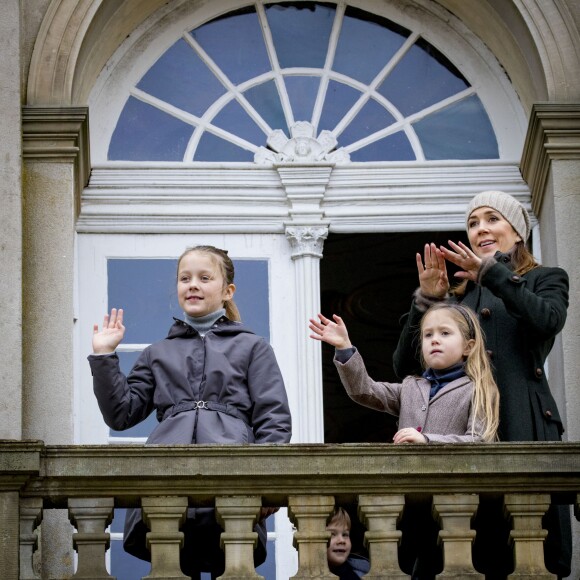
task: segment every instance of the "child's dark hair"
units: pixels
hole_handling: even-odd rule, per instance
[[[194,252],[208,255],[220,268],[224,281],[224,287],[234,283],[235,270],[232,260],[229,258],[227,250],[223,250],[209,245],[199,245],[187,248],[181,255],[178,260],[177,268],[178,272],[181,261],[187,255]],[[225,301],[224,306],[226,311],[226,315],[230,320],[237,321],[241,320],[239,311],[233,299]]]

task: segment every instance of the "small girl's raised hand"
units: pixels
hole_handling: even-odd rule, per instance
[[[428,443],[426,439],[417,429],[411,428],[405,428],[398,431],[394,436],[393,440],[395,444],[410,443],[418,443],[423,444]]]
[[[108,354],[114,352],[124,336],[125,328],[123,325],[123,310],[113,308],[110,315],[105,313],[102,330],[100,332],[97,323],[93,327],[93,336],[92,340],[93,350],[94,354]]]
[[[482,263],[482,261],[470,248],[461,241],[457,244],[449,240],[450,249],[441,246],[440,250],[445,259],[459,266],[462,270],[455,273],[454,277],[476,281]]]
[[[316,340],[324,341],[338,349],[344,349],[352,347],[345,324],[339,316],[333,314],[333,321],[319,314],[317,319],[310,319],[309,329],[314,333],[309,336]]]
[[[420,253],[416,253],[416,260],[419,277],[420,288],[423,295],[432,297],[443,298],[449,290],[450,286],[447,274],[445,259],[441,250],[433,243],[429,244],[425,244],[423,259]]]

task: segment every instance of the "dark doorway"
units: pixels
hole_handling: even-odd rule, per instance
[[[324,255],[320,265],[322,314],[329,316],[335,313],[344,319],[352,342],[361,353],[370,376],[377,381],[399,382],[392,369],[392,355],[398,342],[400,317],[408,311],[414,291],[418,284],[415,254],[423,251],[424,244],[430,242],[447,245],[448,240],[467,242],[465,231],[444,232],[381,233],[363,234],[330,234],[324,245]],[[353,402],[346,394],[333,364],[334,348],[322,343],[322,352],[325,443],[366,442],[390,442],[397,429],[395,417],[360,406]],[[448,272],[452,284],[454,270],[449,266]]]

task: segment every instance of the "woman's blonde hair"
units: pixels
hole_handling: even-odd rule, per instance
[[[220,268],[224,282],[224,288],[230,284],[234,284],[234,276],[235,272],[233,262],[229,257],[227,251],[208,245],[200,245],[187,248],[178,259],[177,269],[179,273],[179,267],[182,260],[185,256],[191,253],[199,253],[207,255]],[[241,316],[233,298],[224,302],[224,307],[226,311],[226,316],[233,321],[241,321]]]
[[[423,333],[423,325],[426,318],[429,313],[436,310],[448,310],[450,315],[456,323],[466,343],[473,339],[473,345],[466,358],[465,365],[465,372],[474,384],[472,399],[474,422],[479,421],[485,427],[481,437],[485,441],[492,441],[497,440],[497,432],[499,424],[499,393],[497,385],[494,379],[488,355],[485,349],[485,343],[483,333],[476,315],[470,308],[454,303],[436,303],[427,310],[423,316],[421,323],[421,338]],[[425,366],[424,358],[422,358],[423,366]]]

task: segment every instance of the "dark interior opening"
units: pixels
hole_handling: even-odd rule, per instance
[[[377,381],[399,382],[392,369],[392,355],[396,347],[400,330],[399,318],[408,311],[414,291],[419,284],[415,256],[418,251],[422,256],[425,243],[433,242],[439,245],[447,245],[448,240],[468,242],[464,231],[443,232],[420,232],[353,234],[330,234],[324,245],[324,255],[320,265],[321,297],[321,312],[328,317],[335,313],[344,319],[351,341],[361,353],[370,376]],[[322,342],[323,390],[325,443],[365,442],[390,442],[397,429],[395,417],[360,406],[347,396],[339,378],[333,362],[334,348]],[[452,265],[447,268],[452,283],[455,269]]]

